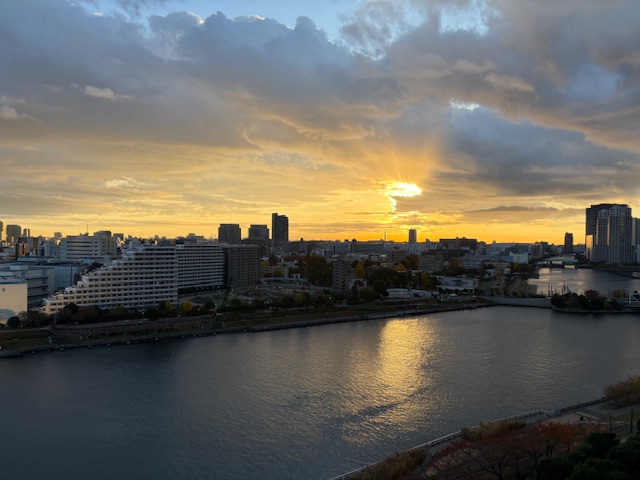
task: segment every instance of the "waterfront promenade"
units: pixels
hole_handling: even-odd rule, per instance
[[[562,423],[593,425],[607,425],[608,430],[616,433],[623,438],[636,432],[636,426],[634,422],[634,409],[640,410],[638,404],[615,408],[610,399],[604,397],[593,400],[565,407],[552,411],[536,410],[497,419],[471,427],[470,430],[504,422],[521,421],[532,424],[550,421]],[[419,466],[403,475],[409,475],[413,478],[428,478],[429,461],[438,451],[463,438],[463,431],[460,430],[426,442],[404,452],[399,455],[409,455],[413,453],[421,453],[425,459]],[[331,479],[332,480],[359,480],[369,473],[375,476],[375,471],[383,469],[389,458],[387,458],[373,464],[362,467]],[[622,418],[629,418],[628,422],[619,420]]]
[[[74,348],[124,345],[175,338],[195,337],[224,334],[251,333],[352,322],[397,318],[404,318],[437,313],[483,308],[503,304],[489,299],[478,298],[465,301],[418,303],[391,305],[382,303],[374,305],[357,305],[351,308],[328,310],[293,311],[283,310],[278,315],[262,316],[241,315],[237,318],[230,320],[228,315],[219,314],[215,317],[208,315],[193,317],[179,317],[154,320],[128,320],[78,325],[64,325],[39,329],[31,329],[35,336],[30,336],[27,341],[22,341],[21,336],[26,333],[26,329],[5,330],[0,337],[0,359],[18,357],[26,353],[61,351]],[[41,342],[35,342],[38,333]]]

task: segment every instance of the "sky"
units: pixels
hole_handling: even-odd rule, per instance
[[[640,214],[640,2],[588,0],[333,0],[319,1],[226,0],[9,0],[0,2],[0,221],[30,229],[33,235],[74,234],[108,229],[133,235],[177,236],[192,233],[215,238],[220,223],[239,223],[245,237],[250,224],[270,224],[273,212],[289,216],[290,239],[407,239],[408,228],[417,228],[419,241],[462,236],[501,242],[563,242],[565,232],[573,232],[576,244],[584,240],[585,207],[599,203],[625,203]]]

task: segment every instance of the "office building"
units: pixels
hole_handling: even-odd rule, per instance
[[[564,243],[564,247],[563,252],[567,254],[573,254],[574,252],[573,238],[573,234],[568,232],[566,234],[565,232]]]
[[[11,244],[15,243],[22,233],[22,230],[20,225],[14,225],[8,224],[6,227],[6,243]]]
[[[92,235],[87,234],[75,236],[67,236],[60,241],[59,248],[59,255],[61,260],[68,261],[82,261],[89,263],[96,261],[105,263],[118,254],[117,247],[117,241],[108,230],[103,232],[96,232]]]
[[[248,240],[269,240],[269,229],[267,225],[250,225],[248,235]]]
[[[39,243],[40,239],[32,237],[20,237],[16,240],[15,247],[15,253],[16,257],[26,256],[32,254],[37,255],[39,247]]]
[[[284,215],[279,215],[276,213],[272,213],[272,248],[275,249],[284,247],[288,243],[289,239],[289,224],[288,217]]]
[[[220,224],[218,231],[218,240],[220,244],[241,244],[241,227],[237,224]]]
[[[413,244],[417,243],[417,230],[415,229],[409,229],[408,240],[409,243]]]
[[[4,238],[4,225],[2,221],[0,221],[0,242],[1,244]]]

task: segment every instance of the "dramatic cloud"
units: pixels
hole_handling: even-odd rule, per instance
[[[382,229],[406,239],[405,228],[416,227],[427,236],[514,236],[539,240],[542,233],[559,242],[567,229],[583,231],[583,209],[594,202],[621,202],[640,208],[640,30],[640,4],[634,1],[568,0],[559,4],[529,0],[459,0],[363,1],[343,21],[341,39],[332,41],[310,13],[289,27],[263,13],[231,18],[223,12],[166,12],[175,5],[188,7],[189,1],[125,0],[111,2],[111,9],[93,1],[38,0],[29,2],[7,2],[0,17],[0,220],[28,225],[44,234],[89,223],[99,228],[129,229],[134,233],[185,234],[184,229],[214,232],[220,222],[267,223],[273,210],[290,215],[292,236],[379,238]]]

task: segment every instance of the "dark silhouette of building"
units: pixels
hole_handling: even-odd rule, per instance
[[[248,233],[248,240],[269,240],[269,230],[267,225],[250,225]]]
[[[220,224],[218,232],[218,240],[220,244],[241,244],[241,227],[237,224]]]
[[[414,244],[417,243],[417,230],[415,229],[409,229],[408,239],[408,243]]]
[[[225,261],[225,284],[227,288],[251,288],[256,286],[258,282],[258,274],[260,263],[261,254],[259,245],[236,245],[226,244],[221,246],[224,253]]]
[[[440,248],[446,250],[464,250],[477,251],[478,247],[478,243],[477,239],[463,237],[461,238],[457,237],[452,239],[442,238],[439,240]]]
[[[276,213],[272,213],[272,247],[275,249],[283,246],[288,243],[289,239],[289,224],[288,217],[284,215],[279,215]]]
[[[8,224],[6,227],[6,241],[8,244],[12,244],[16,243],[18,239],[22,234],[22,229],[20,225],[16,225]]]
[[[570,254],[574,253],[573,236],[573,235],[574,234],[566,232],[568,233],[565,233],[564,242],[564,253],[568,253]]]

